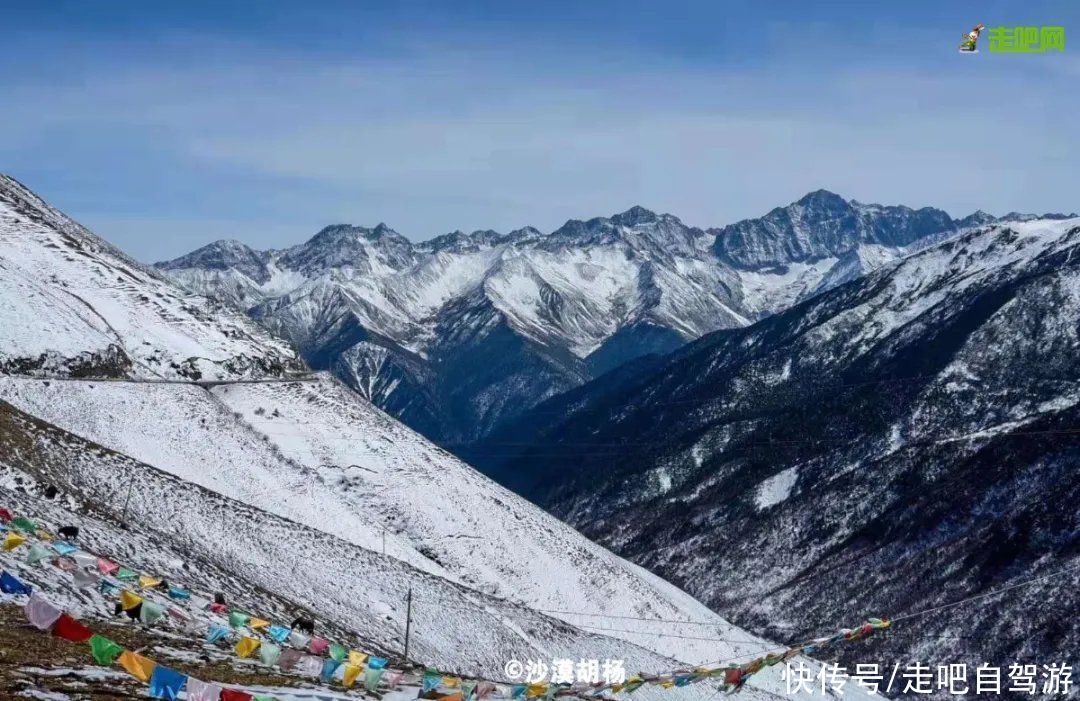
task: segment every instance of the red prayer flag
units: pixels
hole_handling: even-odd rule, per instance
[[[8,509],[4,508],[0,508],[0,522],[7,523],[14,520],[14,516]]]
[[[220,701],[253,701],[254,697],[246,692],[230,689],[222,689],[220,696]]]
[[[64,612],[56,622],[52,630],[53,635],[75,643],[81,643],[89,640],[93,635],[91,630],[81,623]]]
[[[725,684],[730,685],[736,685],[740,684],[742,677],[742,670],[739,668],[730,668],[725,671]]]

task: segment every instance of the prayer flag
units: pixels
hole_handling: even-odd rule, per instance
[[[206,639],[206,643],[214,643],[227,637],[231,633],[230,629],[218,624],[216,624],[211,626]]]
[[[130,581],[137,579],[139,575],[134,571],[122,566],[119,566],[116,572],[116,577],[121,580]]]
[[[230,611],[229,616],[229,623],[233,628],[237,628],[246,626],[250,618],[248,614],[238,611]]]
[[[15,532],[9,532],[6,536],[3,543],[3,550],[9,552],[15,549],[27,541],[27,537]]]
[[[274,666],[279,660],[281,653],[281,648],[277,645],[271,643],[265,642],[261,644],[259,652],[261,661],[265,666]]]
[[[97,566],[98,559],[95,555],[82,551],[78,551],[72,557],[81,568],[89,568]]]
[[[139,618],[142,623],[150,625],[154,623],[165,615],[165,607],[149,600],[143,600]]]
[[[177,701],[181,691],[188,680],[187,676],[164,666],[157,665],[151,676],[149,693],[152,698],[164,699],[168,701]]]
[[[364,680],[365,688],[369,691],[375,691],[381,678],[384,673],[383,669],[369,667],[365,672],[365,682]]]
[[[30,595],[32,591],[31,587],[25,584],[6,571],[0,572],[0,591],[8,594],[17,595],[21,594]]]
[[[120,566],[116,563],[100,557],[97,561],[97,566],[100,572],[107,575],[111,575],[119,570]]]
[[[27,552],[26,561],[30,564],[37,564],[43,560],[51,558],[53,554],[50,550],[38,544],[32,544]]]
[[[65,613],[59,617],[54,626],[52,631],[53,635],[72,642],[79,643],[89,641],[93,635],[92,631],[83,624]]]
[[[169,587],[168,594],[170,598],[178,600],[186,600],[190,599],[190,594],[185,590],[178,587]]]
[[[25,606],[25,611],[28,621],[35,627],[43,631],[47,631],[53,626],[63,613],[61,609],[37,594],[30,596]]]
[[[339,643],[332,643],[329,648],[329,657],[338,662],[342,662],[346,659],[347,653],[347,649]]]
[[[118,658],[118,662],[127,672],[145,683],[149,681],[156,665],[154,661],[126,649]]]
[[[187,697],[187,701],[220,701],[221,697],[222,688],[215,684],[203,682],[193,678],[189,678],[186,689]]]
[[[368,660],[368,667],[375,669],[382,669],[386,667],[388,661],[382,657],[371,656]]]
[[[121,646],[110,640],[99,635],[93,635],[89,641],[92,655],[96,663],[100,665],[107,666],[111,665],[124,650]]]
[[[342,662],[339,661],[332,658],[328,658],[323,661],[323,667],[320,678],[323,683],[328,684],[333,678],[335,672]]]
[[[66,572],[75,572],[78,568],[77,562],[69,557],[63,556],[58,556],[54,562],[55,566],[59,569]]]
[[[317,678],[321,675],[322,669],[322,658],[309,655],[302,655],[300,659],[296,664],[294,668],[296,672],[302,675]]]
[[[258,649],[261,643],[260,640],[255,638],[244,636],[240,640],[235,647],[236,653],[243,658],[248,658]]]
[[[143,598],[128,590],[123,590],[120,595],[120,601],[121,609],[125,611],[129,610],[137,606],[143,602]]]
[[[315,637],[311,639],[308,648],[309,652],[316,655],[321,655],[327,651],[329,647],[329,642],[323,638]]]
[[[343,684],[346,688],[351,688],[353,685],[361,670],[360,666],[349,663],[345,665],[344,669]]]
[[[358,666],[363,666],[366,661],[368,656],[364,653],[352,649],[348,654],[348,663]]]
[[[271,625],[268,632],[269,636],[279,643],[283,643],[289,639],[291,630],[283,626],[274,624],[276,625]]]
[[[233,689],[221,689],[220,701],[253,701],[254,697],[246,692]]]
[[[161,584],[162,580],[159,578],[152,577],[147,575],[141,575],[138,579],[140,588],[154,588]]]
[[[100,582],[100,576],[93,572],[89,572],[81,569],[77,569],[72,572],[73,582],[76,589],[86,589],[94,587]]]
[[[30,534],[34,534],[37,529],[36,525],[30,520],[24,517],[17,517],[11,523],[11,525]]]
[[[66,556],[74,553],[78,550],[75,546],[65,542],[57,541],[52,544],[52,547],[59,555]]]
[[[257,630],[269,627],[270,622],[262,619],[251,617],[248,622],[248,626],[253,630]]]
[[[278,665],[281,670],[286,671],[293,669],[303,656],[299,651],[290,648],[283,650],[278,662]]]

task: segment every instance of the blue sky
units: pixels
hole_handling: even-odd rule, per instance
[[[692,225],[713,226],[760,214],[821,186],[862,201],[939,206],[958,216],[979,208],[994,212],[1079,210],[1080,4],[1069,0],[910,2],[511,2],[12,3],[3,7],[5,41],[0,45],[0,170],[13,175],[91,228],[145,261],[172,257],[219,238],[236,238],[258,247],[281,247],[304,240],[328,223],[387,224],[417,240],[455,229],[536,227],[550,231],[567,219],[611,214],[636,204],[673,213]],[[965,56],[954,51],[961,35],[976,23],[1066,26],[1066,54],[989,55]]]

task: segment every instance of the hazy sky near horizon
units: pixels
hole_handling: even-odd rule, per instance
[[[569,219],[602,216],[639,204],[705,228],[756,215],[822,187],[861,201],[941,207],[958,217],[980,208],[993,212],[1079,210],[1080,2],[1032,0],[880,3],[852,2],[494,2],[192,2],[181,3],[83,2],[21,3],[3,7],[5,40],[0,46],[0,171],[11,174],[104,237],[144,260],[168,259],[220,238],[235,238],[262,249],[302,242],[327,223],[386,224],[416,241],[456,229],[537,227],[548,232]],[[979,55],[958,55],[959,37],[977,22],[995,25],[1064,25],[1066,53],[1024,55],[988,54],[984,34]]]

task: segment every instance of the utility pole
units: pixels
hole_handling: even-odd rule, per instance
[[[133,479],[129,483],[127,494],[125,499],[121,521],[121,525],[125,530],[127,527],[127,513],[130,500],[132,492],[133,484]]]
[[[411,606],[412,596],[411,585],[409,586],[407,597],[407,615],[404,648],[404,659],[407,664],[409,661],[409,644],[411,625]]]

